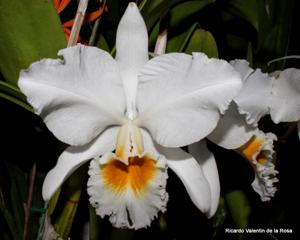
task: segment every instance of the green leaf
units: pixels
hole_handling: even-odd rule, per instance
[[[295,1],[291,0],[281,1],[271,1],[267,0],[263,1],[257,1],[257,10],[259,18],[259,28],[258,37],[257,50],[261,56],[261,59],[263,66],[259,66],[266,69],[265,62],[269,61],[275,58],[286,56],[288,53],[291,31],[294,9]],[[272,66],[267,68],[269,72],[276,70],[283,69],[284,67],[285,61],[280,61],[270,65]]]
[[[215,0],[195,0],[193,1],[188,1],[183,3],[176,6],[170,10],[170,16],[169,25],[171,28],[175,27],[179,24],[184,20],[194,14],[201,10],[202,8],[211,3],[215,2]]]
[[[161,215],[160,217],[159,215],[158,223],[160,231],[164,232],[165,231],[167,230],[167,221],[163,215]]]
[[[4,93],[1,93],[0,91],[0,98],[2,98],[19,106],[23,108],[28,111],[33,112],[33,109],[26,103],[24,103],[24,102],[17,99],[16,98]]]
[[[17,231],[14,218],[12,214],[10,213],[5,205],[4,200],[2,197],[2,194],[0,194],[0,211],[2,214],[4,218],[12,236],[14,240],[17,240],[22,239],[22,234],[18,231]]]
[[[227,213],[228,215],[224,197],[220,196],[218,207],[218,208],[214,216],[213,217],[213,222],[214,234],[212,239],[219,239],[221,238],[217,236],[220,235],[222,236],[224,232],[224,223],[226,219]]]
[[[96,44],[96,46],[105,51],[109,52],[111,51],[108,44],[106,40],[102,34],[101,33]]]
[[[246,228],[248,225],[249,218],[251,211],[251,207],[246,195],[243,191],[239,190],[235,190],[226,194],[225,195],[225,200],[228,207],[228,209],[234,221],[238,228]]]
[[[6,82],[0,80],[0,98],[6,99],[6,100],[11,102],[27,110],[32,112],[33,110],[29,104],[27,103],[26,98],[20,90],[12,85]]]
[[[259,27],[259,22],[258,17],[256,0],[230,0],[226,6],[226,10],[231,13],[231,14],[236,15],[244,19],[250,23],[257,31]],[[262,0],[258,0],[262,2],[264,1]]]
[[[112,240],[130,240],[134,239],[135,231],[130,229],[122,229],[114,228],[112,232],[111,239]]]
[[[154,0],[156,1],[150,0],[144,0],[140,5],[140,10],[143,16],[148,29],[149,30],[153,27],[156,22],[165,14],[167,13],[170,8],[180,1],[181,0],[167,0],[169,1],[163,0]]]
[[[249,62],[250,66],[253,66],[253,48],[251,42],[248,43],[247,54],[247,61]]]
[[[102,239],[102,238],[107,232],[106,227],[107,229],[107,224],[106,219],[103,219],[96,214],[95,208],[90,205],[89,208],[89,235],[90,233],[89,239],[92,240],[97,240]]]
[[[189,40],[196,28],[199,26],[198,23],[194,23],[191,27],[182,33],[171,38],[169,40],[167,44],[166,50],[167,54],[169,52],[183,52],[188,43]]]
[[[61,188],[59,188],[54,194],[51,198],[48,204],[48,214],[51,215],[53,214],[51,213],[53,213],[58,202],[61,191]]]
[[[26,179],[23,171],[13,164],[7,162],[7,166],[6,169],[7,169],[11,184],[10,193],[10,199],[11,203],[10,204],[14,218],[14,219],[16,226],[15,231],[17,231],[20,235],[23,231],[24,219],[24,210],[23,203],[25,203],[27,198],[28,188]]]
[[[160,27],[160,22],[157,22],[153,28],[153,29],[149,35],[149,48],[154,47],[156,43],[159,33]]]
[[[242,52],[244,56],[243,58],[246,58],[247,50],[249,42],[244,38],[238,35],[227,33],[226,36],[226,41],[228,45],[230,48],[231,49],[238,52]]]
[[[12,0],[8,1],[0,1],[0,29],[1,33],[0,42],[0,54],[1,58],[0,65],[0,71],[7,82],[8,82],[15,86],[16,85],[20,70],[28,67],[33,62],[46,57],[57,57],[58,50],[66,46],[66,41],[59,18],[53,5],[51,0],[36,1],[36,0]]]
[[[189,53],[196,52],[201,52],[205,53],[208,57],[211,57],[218,58],[218,51],[216,43],[214,38],[211,33],[202,29],[196,29],[192,35],[185,49],[185,52],[191,54]]]
[[[258,2],[260,8],[259,8],[261,12],[260,17],[264,17],[261,22],[262,27],[268,16],[268,18],[271,25],[267,32],[265,30],[265,40],[263,43],[263,47],[269,51],[275,53],[279,57],[285,56],[287,53],[289,42],[293,17],[293,9],[295,4],[293,0],[287,0],[283,2],[281,1],[273,1],[273,5],[267,12],[266,6],[264,9],[261,2]],[[266,29],[261,29],[264,30]]]
[[[62,237],[67,239],[71,230],[80,199],[83,185],[83,181],[85,176],[87,172],[87,166],[85,165],[80,168],[74,173],[70,177],[64,185],[61,190],[60,197],[60,201],[55,205],[59,210],[58,217],[54,221],[53,225],[57,233]]]
[[[23,231],[24,219],[24,211],[23,204],[26,200],[28,189],[27,182],[25,178],[24,172],[13,164],[9,162],[5,162],[5,168],[8,174],[9,178],[7,182],[10,183],[10,191],[8,199],[6,203],[5,203],[1,193],[0,202],[0,206],[1,210],[11,232],[15,239],[19,239],[22,235]]]
[[[19,100],[24,101],[22,102],[26,103],[26,98],[24,94],[16,87],[6,82],[0,80],[0,92],[3,92],[8,94],[18,99]]]
[[[12,214],[13,214],[16,225],[16,228],[13,230],[16,231],[19,233],[22,233],[23,231],[24,219],[24,211],[23,204],[25,199],[20,198],[20,194],[18,190],[18,187],[15,182],[12,182],[11,187],[11,200]]]

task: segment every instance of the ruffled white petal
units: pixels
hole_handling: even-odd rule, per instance
[[[279,76],[273,80],[273,86],[271,96],[270,109],[270,113],[272,120],[276,123],[283,122],[287,122],[298,121],[300,118],[300,69],[290,68],[280,72]]]
[[[168,199],[168,195],[165,191],[167,175],[167,169],[166,160],[162,155],[157,159],[155,176],[151,179],[142,193],[137,195],[132,189],[131,187],[127,186],[125,190],[116,191],[111,189],[105,181],[105,178],[101,169],[114,157],[114,154],[108,153],[97,159],[91,161],[89,172],[90,177],[88,181],[88,193],[90,197],[90,202],[93,207],[95,207],[97,214],[102,217],[109,216],[109,219],[113,226],[120,228],[127,228],[138,229],[150,226],[152,220],[156,217],[159,211],[165,212]]]
[[[205,55],[201,53],[194,53],[193,56],[181,53],[173,53],[171,54],[161,55],[150,60],[141,71],[139,75],[138,98],[138,110],[140,115],[137,121],[140,125],[148,129],[155,140],[160,144],[167,147],[175,147],[187,145],[203,138],[209,134],[216,126],[221,114],[228,108],[230,102],[241,87],[241,80],[237,72],[225,61],[216,59],[210,59]]]
[[[298,130],[298,134],[300,140],[300,119],[297,124]]]
[[[287,69],[283,71],[277,71],[269,75],[262,73],[260,69],[254,70],[249,67],[249,63],[244,60],[231,61],[232,66],[238,71],[244,80],[244,84],[239,94],[234,99],[238,106],[241,114],[246,114],[248,123],[256,126],[258,121],[265,115],[270,114],[272,119],[276,123],[298,121],[300,118],[300,70],[293,68]]]
[[[245,81],[250,75],[254,70],[250,67],[249,66],[249,62],[245,60],[241,59],[237,59],[230,61],[230,63],[234,68],[240,75],[243,81]]]
[[[270,163],[266,166],[258,164],[257,167],[257,173],[253,182],[251,185],[256,192],[260,195],[262,201],[267,201],[271,200],[271,197],[274,197],[275,193],[276,193],[277,189],[273,184],[279,181],[278,178],[274,177],[278,174],[278,172],[275,168],[274,164]]]
[[[44,120],[47,126],[54,134],[60,140],[71,145],[82,145],[88,143],[107,127],[111,125],[120,123],[125,107],[125,99],[121,80],[116,62],[108,53],[96,48],[77,45],[77,46],[61,50],[58,55],[63,56],[64,60],[60,60],[46,59],[32,64],[29,69],[21,72],[18,84],[20,88],[27,97],[30,104],[34,107],[36,111]]]
[[[216,144],[224,148],[229,149],[234,149],[239,147],[245,144],[253,135],[256,131],[256,127],[254,127],[248,124],[245,119],[245,115],[241,115],[237,110],[236,104],[232,103],[229,108],[221,118],[217,126],[210,135],[207,136],[207,138]]]
[[[167,158],[168,167],[174,171],[176,175],[180,178],[186,189],[192,201],[195,205],[197,207],[204,213],[209,214],[211,207],[211,196],[210,187],[201,167],[195,159],[189,154],[179,148],[159,148],[160,152]]]
[[[260,69],[257,69],[250,74],[244,81],[244,85],[239,93],[234,99],[238,106],[239,110],[241,114],[246,114],[246,119],[248,123],[257,126],[258,121],[265,115],[269,114],[270,99],[270,95],[272,87],[273,77],[271,77],[266,74],[262,73]]]
[[[55,192],[65,180],[69,176],[78,168],[83,164],[89,160],[95,157],[102,155],[103,153],[111,151],[115,149],[116,138],[117,138],[118,127],[113,127],[115,128],[110,128],[105,131],[97,138],[92,142],[83,146],[73,147],[75,146],[68,147],[60,156],[56,165],[52,170],[48,172],[43,184],[42,194],[45,201],[49,200]]]
[[[126,95],[127,107],[127,114],[132,120],[136,114],[136,94],[138,81],[137,76],[138,72],[141,68],[148,60],[148,35],[146,26],[144,21],[140,13],[138,8],[135,3],[131,2],[128,6],[120,22],[117,30],[116,43],[116,60],[118,63],[122,78]]]
[[[245,146],[244,149],[246,148],[250,149],[249,154],[243,154],[251,163],[255,170],[255,178],[252,184],[253,189],[260,195],[262,201],[269,201],[276,193],[277,189],[274,185],[274,183],[278,182],[278,178],[276,176],[278,173],[272,161],[273,161],[274,150],[273,141],[278,139],[275,135],[271,133],[266,134],[261,131],[257,131],[254,137],[254,139]]]
[[[191,154],[197,161],[200,165],[203,171],[204,175],[207,180],[209,184],[211,196],[211,205],[209,211],[206,213],[209,218],[213,216],[217,210],[220,196],[220,185],[218,171],[215,159],[213,155],[207,148],[205,140],[201,141],[193,144],[188,147],[189,151]]]

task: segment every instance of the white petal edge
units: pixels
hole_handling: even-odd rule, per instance
[[[277,71],[270,74],[269,75],[262,73],[260,69],[253,70],[253,69],[249,67],[249,63],[244,60],[235,60],[231,62],[232,66],[240,73],[244,81],[244,85],[239,95],[235,97],[235,102],[238,104],[240,113],[246,114],[247,118],[246,119],[248,123],[257,126],[258,121],[265,115],[270,114],[274,123],[299,121],[300,117],[300,107],[299,103],[300,99],[300,70],[295,68],[291,68],[281,71]]]
[[[260,195],[262,201],[268,201],[276,194],[277,188],[273,184],[279,181],[276,176],[279,172],[275,168],[275,166],[272,161],[273,161],[274,149],[273,142],[278,138],[272,133],[265,133],[258,129],[256,133],[250,141],[243,147],[236,151],[241,153],[251,163],[254,168],[255,172],[255,179],[251,185],[255,191]],[[245,148],[251,150],[245,155]]]
[[[245,81],[250,75],[254,70],[249,66],[249,62],[243,59],[237,59],[230,61],[230,63],[234,68],[240,75],[243,81]]]
[[[284,122],[297,122],[300,118],[300,69],[290,68],[281,71],[278,77],[273,79],[273,86],[271,95],[270,110],[271,108],[270,114],[272,119],[275,123]]]
[[[236,104],[232,102],[229,108],[221,118],[217,126],[210,135],[206,136],[209,140],[222,147],[228,149],[234,149],[239,147],[245,144],[253,135],[256,131],[256,127],[251,126],[246,122],[245,115],[243,115],[238,112]]]
[[[256,192],[260,195],[262,201],[269,201],[275,194],[277,190],[276,186],[273,185],[280,180],[275,176],[279,173],[275,168],[275,166],[272,161],[273,161],[274,149],[273,142],[277,140],[277,136],[272,133],[265,133],[259,130],[256,134],[258,138],[265,140],[265,142],[260,148],[258,152],[254,154],[252,162],[256,169],[256,173],[254,181],[251,185]],[[267,161],[263,164],[258,161],[257,158],[259,154],[263,154]]]
[[[209,184],[205,176],[201,167],[195,159],[189,154],[179,148],[167,148],[159,147],[159,152],[163,154],[167,158],[168,167],[173,170],[176,175],[177,175],[184,185],[188,194],[189,194],[191,200],[200,211],[206,214],[208,213],[211,207],[211,196]]]
[[[79,45],[62,50],[57,53],[65,59],[45,59],[35,63],[31,64],[28,70],[21,71],[18,84],[23,93],[27,96],[27,100],[34,108],[37,114],[40,114],[47,126],[59,140],[71,145],[83,145],[89,142],[93,139],[101,132],[109,126],[114,125],[121,124],[124,111],[125,111],[125,99],[121,80],[116,62],[109,54],[97,48]]]
[[[297,123],[298,131],[298,135],[300,140],[300,119]]]
[[[116,192],[110,189],[104,182],[102,173],[100,169],[101,165],[104,164],[114,156],[112,153],[103,155],[101,158],[96,159],[96,158],[91,161],[89,172],[90,177],[87,184],[88,188],[87,190],[90,197],[90,202],[93,207],[95,207],[97,215],[102,217],[109,216],[109,219],[113,226],[120,228],[140,229],[149,226],[154,218],[156,217],[159,211],[165,212],[168,199],[168,195],[165,191],[167,175],[167,170],[166,159],[162,156],[157,160],[156,171],[157,171],[154,177],[140,196],[136,196],[132,189],[129,187],[123,192]]]
[[[123,16],[120,21],[117,31],[116,40],[116,60],[118,64],[121,74],[125,91],[127,106],[127,115],[132,119],[136,116],[136,95],[138,80],[137,76],[138,72],[141,68],[148,60],[148,34],[146,26],[144,21],[136,4],[132,2],[128,4],[128,6]]]
[[[67,148],[60,156],[55,167],[51,170],[47,174],[43,184],[42,193],[43,199],[48,202],[52,196],[55,192],[68,177],[77,169],[83,164],[93,158],[103,154],[107,152],[110,152],[115,149],[117,134],[119,127],[114,127],[106,130],[92,142],[83,146],[77,147],[72,146]]]
[[[270,108],[270,102],[273,78],[268,75],[269,74],[262,73],[260,69],[257,69],[246,79],[242,88],[238,95],[234,99],[234,100],[238,106],[239,112],[242,114],[246,114],[246,119],[247,123],[252,125],[257,126],[258,121],[265,115],[269,114]]]
[[[124,227],[132,229],[137,229],[146,227],[150,225],[152,220],[156,217],[159,211],[163,212],[166,211],[168,197],[168,193],[166,192],[167,168],[167,163],[166,159],[156,148],[148,132],[142,129],[141,130],[144,142],[144,152],[151,155],[156,162],[156,166],[158,169],[154,180],[150,182],[148,187],[149,189],[144,196],[137,199],[129,188],[124,195],[113,194],[101,181],[101,176],[98,165],[105,164],[112,155],[112,153],[109,153],[103,156],[99,159],[95,159],[91,161],[89,173],[90,177],[88,184],[88,190],[91,205],[95,207],[98,215],[102,217],[108,215],[111,223],[116,227],[120,228]],[[128,222],[128,216],[131,220],[131,223]]]
[[[158,156],[163,155],[167,160],[168,167],[174,171],[176,175],[180,178],[186,189],[192,201],[203,213],[207,213],[210,208],[210,189],[208,181],[205,177],[200,165],[198,164],[196,159],[191,155],[187,153],[179,148],[166,148],[157,144],[153,141],[151,136],[146,130],[142,129],[142,131],[145,149],[149,152],[154,156]]]
[[[206,145],[206,140],[201,141],[193,144],[187,147],[191,155],[196,159],[198,163],[201,167],[203,171],[204,175],[207,180],[209,184],[211,196],[211,205],[209,210],[206,215],[210,218],[216,213],[218,206],[220,195],[220,184],[218,171],[216,163],[214,156],[208,149]]]
[[[158,56],[150,60],[144,67],[139,74],[138,99],[138,110],[140,114],[139,118],[136,120],[137,124],[149,130],[156,142],[166,147],[175,147],[188,145],[201,139],[207,136],[216,126],[221,114],[228,108],[229,104],[241,87],[241,80],[239,75],[230,64],[225,61],[216,59],[209,59],[205,54],[199,53],[194,53],[193,56],[182,53],[173,53]]]

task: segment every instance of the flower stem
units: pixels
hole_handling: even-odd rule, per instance
[[[80,0],[79,4],[78,5],[76,16],[74,22],[74,24],[72,28],[69,40],[67,46],[68,47],[74,46],[77,43],[81,27],[83,23],[84,18],[88,3],[88,0]]]
[[[96,37],[100,23],[102,14],[104,12],[101,12],[101,14],[95,22],[93,27],[91,35],[89,41],[88,45],[91,46],[93,46],[95,43]],[[104,11],[106,6],[106,0],[102,1],[103,0],[100,0],[100,4],[102,4],[102,7],[101,5],[100,10]]]
[[[156,43],[154,53],[156,55],[160,55],[165,53],[166,49],[167,42],[167,38],[168,30],[166,29],[164,30],[160,33],[159,33]]]

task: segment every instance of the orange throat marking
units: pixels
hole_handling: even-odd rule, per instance
[[[241,152],[245,157],[248,161],[252,161],[253,159],[254,154],[256,154],[259,150],[262,145],[263,145],[264,141],[263,139],[253,138],[255,139],[250,140],[250,141],[240,148]]]
[[[256,138],[256,137],[250,140],[250,141],[240,148],[242,154],[250,163],[254,169],[256,169],[256,165],[253,162],[253,158],[254,154],[259,154],[256,156],[256,160],[259,164],[264,165],[267,161],[265,154],[262,152],[257,153],[261,147],[264,143],[264,140],[259,138]]]
[[[104,182],[111,190],[117,193],[124,193],[129,186],[136,196],[140,196],[147,187],[150,181],[155,177],[156,169],[156,164],[154,160],[147,154],[141,158],[137,156],[131,157],[128,158],[128,165],[116,159],[112,159],[106,164],[101,167],[100,170],[102,174]]]

